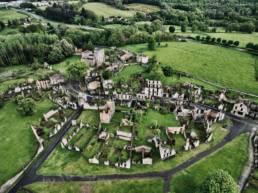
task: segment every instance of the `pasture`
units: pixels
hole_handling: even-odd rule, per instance
[[[32,158],[36,152],[37,147],[37,143],[32,131],[30,125],[40,120],[41,116],[45,113],[52,107],[52,103],[48,100],[42,100],[36,103],[36,113],[31,116],[22,116],[16,109],[16,104],[13,102],[7,102],[4,107],[0,111],[0,142],[0,152],[1,156],[0,163],[1,167],[0,168],[0,186],[7,180],[12,177],[22,169]]]
[[[96,15],[101,16],[107,17],[114,16],[130,17],[134,16],[135,12],[136,11],[125,10],[121,10],[106,4],[102,3],[94,2],[90,2],[92,3],[87,3],[83,5],[84,8],[88,10],[93,11]]]
[[[142,44],[126,46],[126,49],[145,54],[151,56],[156,54],[158,60],[162,66],[170,66],[174,69],[192,74],[196,78],[208,80],[221,86],[255,94],[258,94],[258,83],[255,79],[255,74],[254,65],[257,59],[257,58],[249,54],[234,50],[217,46],[203,44],[191,42],[169,42],[167,47],[163,46],[157,47],[156,51],[149,51],[146,44]]]

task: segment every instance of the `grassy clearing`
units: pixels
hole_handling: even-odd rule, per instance
[[[245,193],[258,193],[258,190],[254,188],[249,187],[249,188],[246,189],[242,192]]]
[[[172,192],[181,193],[189,193],[196,192],[197,188],[201,185],[206,176],[218,169],[222,169],[228,171],[236,181],[240,175],[245,164],[248,158],[248,134],[243,134],[228,144],[222,149],[218,151],[212,155],[200,161],[194,165],[184,171],[177,174],[172,178],[171,184],[171,188]]]
[[[53,69],[59,71],[61,73],[66,75],[67,74],[66,71],[70,63],[71,65],[72,63],[80,61],[80,57],[78,56],[73,56],[71,57],[70,57],[61,62],[54,65],[53,64]]]
[[[101,16],[107,17],[114,16],[130,17],[134,16],[135,12],[136,11],[133,11],[121,10],[111,6],[103,3],[91,2],[92,3],[87,3],[83,6],[85,9],[93,11],[96,15]]]
[[[255,58],[251,55],[230,49],[220,47],[211,45],[206,45],[197,43],[189,42],[169,42],[167,47],[160,47],[155,51],[147,51],[147,44],[141,44],[128,46],[125,48],[138,52],[143,52],[150,56],[156,54],[159,61],[164,65],[168,65],[177,70],[183,71],[191,74],[196,77],[208,80],[223,86],[247,92],[258,94],[258,90],[256,88],[258,87],[258,83],[255,79],[255,69],[254,71]]]
[[[37,183],[27,186],[26,188],[36,193],[47,193],[49,192],[54,193],[58,193],[62,191],[64,193],[75,193],[73,192],[82,193],[88,192],[95,193],[105,193],[109,192],[116,193],[140,193],[138,192],[147,193],[161,193],[163,190],[163,181],[160,179],[146,179],[142,180],[130,180],[122,181],[124,180],[118,181],[110,181],[90,183],[69,182],[67,183]]]
[[[112,77],[112,79],[114,82],[118,82],[119,80],[123,80],[124,82],[128,82],[131,77],[132,79],[132,75],[139,73],[142,73],[144,69],[142,69],[144,68],[138,65],[133,65],[131,66],[125,67],[122,71],[116,74]]]
[[[132,10],[138,12],[142,12],[147,13],[156,12],[160,10],[160,8],[156,6],[144,4],[138,3],[131,3],[133,4],[128,4],[126,7],[130,10]]]
[[[11,101],[6,103],[4,107],[0,111],[0,142],[1,140],[0,149],[1,158],[0,161],[0,185],[13,176],[26,164],[29,162],[35,153],[37,146],[36,139],[35,139],[31,130],[30,125],[40,120],[41,116],[46,112],[52,107],[52,103],[48,100],[43,100],[36,103],[36,113],[32,116],[25,117],[16,111],[16,105]]]
[[[6,22],[9,20],[20,19],[29,17],[27,15],[19,13],[16,11],[12,9],[0,9],[0,15],[1,21]]]
[[[78,119],[83,121],[85,124],[86,122],[89,123],[91,125],[93,125],[98,126],[99,122],[99,111],[95,110],[85,110],[85,112],[84,110]]]

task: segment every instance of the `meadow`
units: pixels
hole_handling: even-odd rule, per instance
[[[12,9],[0,9],[0,15],[1,21],[6,22],[8,22],[8,20],[12,20],[17,19],[27,18],[28,16],[24,14],[19,13],[16,11]]]
[[[94,2],[90,2],[92,3],[87,3],[83,6],[85,9],[93,11],[96,15],[101,16],[107,17],[114,16],[130,17],[134,16],[135,12],[136,11],[126,10],[122,10],[118,9],[106,4],[102,3]]]
[[[162,66],[171,66],[173,69],[181,71],[186,72],[192,75],[196,78],[210,81],[218,85],[238,90],[255,94],[258,94],[258,83],[255,79],[255,74],[254,65],[257,59],[257,58],[249,54],[234,50],[217,46],[197,43],[191,42],[169,42],[167,47],[163,46],[157,47],[156,51],[149,51],[146,44],[142,44],[126,46],[125,48],[131,50],[135,52],[143,53],[150,56],[157,55],[158,60]]]
[[[75,193],[73,192],[80,193],[90,192],[93,193],[105,193],[109,192],[116,193],[140,193],[138,192],[147,193],[161,193],[163,190],[163,183],[161,179],[147,179],[141,180],[143,179],[137,180],[125,180],[116,181],[94,182],[79,182],[57,183],[37,183],[27,186],[26,189],[27,189],[34,192],[35,193],[47,193],[51,190],[51,193],[58,193],[62,190],[63,193]]]
[[[228,172],[233,177],[235,181],[237,181],[248,158],[248,134],[243,134],[238,137],[218,151],[212,155],[208,157],[203,159],[194,165],[184,171],[181,172],[172,177],[171,184],[171,188],[172,192],[181,193],[188,193],[197,192],[197,188],[201,185],[205,178],[207,176],[211,173],[219,169],[222,169]]]
[[[40,120],[43,114],[47,112],[52,106],[52,103],[48,100],[42,100],[36,103],[36,113],[31,116],[24,116],[17,112],[15,103],[11,101],[7,102],[4,107],[0,111],[0,142],[0,152],[1,156],[0,163],[1,167],[0,168],[0,186],[7,180],[12,177],[17,173],[29,162],[36,152],[37,147],[37,143],[35,138],[30,127],[30,125]]]

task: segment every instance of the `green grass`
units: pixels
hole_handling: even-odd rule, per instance
[[[66,71],[70,63],[71,65],[72,63],[80,61],[80,57],[78,56],[73,56],[71,57],[70,57],[61,62],[54,65],[53,64],[53,69],[58,71],[63,74],[66,75],[67,73]]]
[[[139,73],[142,73],[143,71],[143,67],[142,67],[138,65],[131,65],[126,67],[121,71],[113,76],[112,79],[114,82],[118,82],[119,80],[123,80],[124,82],[128,82],[131,77],[132,79],[132,75]]]
[[[150,56],[156,54],[159,61],[164,65],[169,65],[174,69],[186,72],[191,74],[195,77],[211,81],[219,85],[251,93],[258,94],[258,83],[255,79],[255,69],[254,71],[255,58],[249,54],[234,50],[211,45],[206,45],[197,43],[189,42],[169,42],[167,47],[160,47],[155,51],[147,51],[147,44],[141,44],[128,46],[125,48],[138,52],[143,52]]]
[[[29,162],[36,152],[37,147],[37,143],[35,138],[30,127],[31,124],[39,121],[43,114],[49,110],[52,106],[52,103],[48,100],[43,100],[37,103],[36,108],[36,112],[33,116],[29,116],[25,117],[18,113],[16,109],[16,105],[11,101],[6,103],[4,107],[0,111],[0,142],[0,152],[1,156],[0,163],[0,185],[20,171],[24,165],[25,165]]]
[[[243,168],[248,158],[248,134],[243,134],[212,155],[200,161],[194,165],[184,171],[177,174],[172,178],[171,183],[171,188],[172,192],[181,193],[189,193],[196,192],[197,188],[201,185],[207,175],[219,169],[222,169],[229,172],[232,177],[237,181],[238,178],[241,174]]]
[[[258,193],[258,190],[254,188],[250,187],[249,187],[242,192],[244,193]]]
[[[160,10],[160,8],[156,6],[144,4],[138,3],[131,3],[133,4],[128,4],[126,7],[130,10],[132,10],[138,12],[142,12],[147,13],[156,12]]]
[[[29,17],[27,15],[19,13],[16,11],[12,9],[0,9],[0,15],[1,21],[6,22],[9,20],[20,19]]]
[[[146,137],[151,137],[153,134],[153,130],[149,128],[151,124],[156,124],[167,127],[168,126],[179,126],[179,122],[176,119],[175,115],[171,113],[163,114],[162,114],[157,111],[152,110],[148,110],[146,114],[141,117],[140,120],[139,124],[137,126],[136,130],[138,131],[138,135],[139,139],[143,142],[145,139],[146,141]]]
[[[81,120],[85,123],[90,123],[88,124],[93,125],[98,126],[99,122],[99,111],[95,110],[86,110],[84,111],[83,111],[79,118],[79,120]]]
[[[91,3],[87,3],[83,6],[85,9],[93,11],[93,12],[99,16],[109,17],[111,16],[115,16],[130,17],[134,16],[135,12],[136,11],[121,10],[106,4],[102,3],[93,2]]]
[[[160,179],[145,179],[143,180],[137,180],[115,181],[95,182],[89,183],[83,182],[79,182],[57,183],[36,183],[28,186],[25,188],[32,191],[35,193],[49,193],[47,192],[56,193],[60,193],[58,192],[67,193],[87,193],[85,192],[97,193],[140,193],[138,192],[145,193],[162,193],[163,191],[163,181]]]

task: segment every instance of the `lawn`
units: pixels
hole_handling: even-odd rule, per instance
[[[125,180],[116,181],[94,182],[79,182],[57,183],[36,183],[28,186],[25,188],[32,191],[35,193],[49,193],[47,192],[56,193],[60,193],[58,192],[67,193],[86,193],[84,192],[98,193],[140,193],[138,192],[145,193],[162,193],[163,191],[163,181],[160,179],[145,179],[143,180]]]
[[[128,46],[125,48],[138,52],[143,52],[150,56],[156,54],[159,61],[164,65],[170,66],[174,69],[192,74],[194,77],[203,79],[211,81],[222,86],[256,94],[258,94],[258,83],[255,79],[255,69],[254,71],[255,58],[249,54],[238,51],[217,46],[201,44],[197,43],[189,42],[169,42],[168,47],[162,46],[157,48],[156,51],[147,51],[147,44],[141,44]]]
[[[138,73],[142,73],[143,71],[143,67],[142,67],[138,65],[131,65],[126,67],[121,71],[113,76],[112,79],[115,82],[119,82],[117,81],[124,80],[122,81],[127,82],[133,77],[131,76]]]
[[[73,56],[71,57],[70,57],[59,63],[53,65],[53,69],[59,71],[61,73],[66,75],[67,74],[66,71],[70,63],[71,65],[72,63],[80,61],[80,57],[78,56]]]
[[[84,110],[78,119],[82,121],[84,122],[82,123],[90,123],[88,124],[98,126],[99,122],[99,111],[95,110],[85,110],[85,112]]]
[[[16,11],[12,9],[2,9],[4,8],[0,9],[0,15],[1,21],[6,22],[9,20],[20,19],[29,17],[27,15],[19,13]]]
[[[121,10],[106,4],[102,3],[94,2],[90,2],[92,3],[87,3],[83,6],[85,9],[93,11],[96,15],[101,16],[107,17],[114,16],[130,17],[134,16],[135,12],[136,11]]]
[[[49,110],[52,106],[52,103],[48,100],[43,100],[37,103],[36,108],[36,112],[33,116],[29,116],[25,117],[18,113],[16,109],[16,105],[11,101],[6,103],[4,107],[0,111],[0,142],[0,153],[1,157],[0,162],[0,185],[13,176],[18,172],[29,162],[36,152],[37,146],[36,140],[33,135],[30,125],[35,122],[39,121],[43,114]]]
[[[144,4],[138,3],[131,3],[133,4],[128,4],[126,7],[130,10],[132,10],[138,12],[142,12],[146,13],[157,12],[161,9],[160,8],[156,6]]]
[[[181,193],[191,193],[197,191],[197,187],[201,185],[206,176],[215,171],[219,169],[222,169],[229,172],[236,182],[238,178],[241,174],[243,168],[248,158],[248,134],[243,134],[212,155],[200,161],[186,170],[179,173],[174,176],[171,181],[171,188],[172,192]]]

